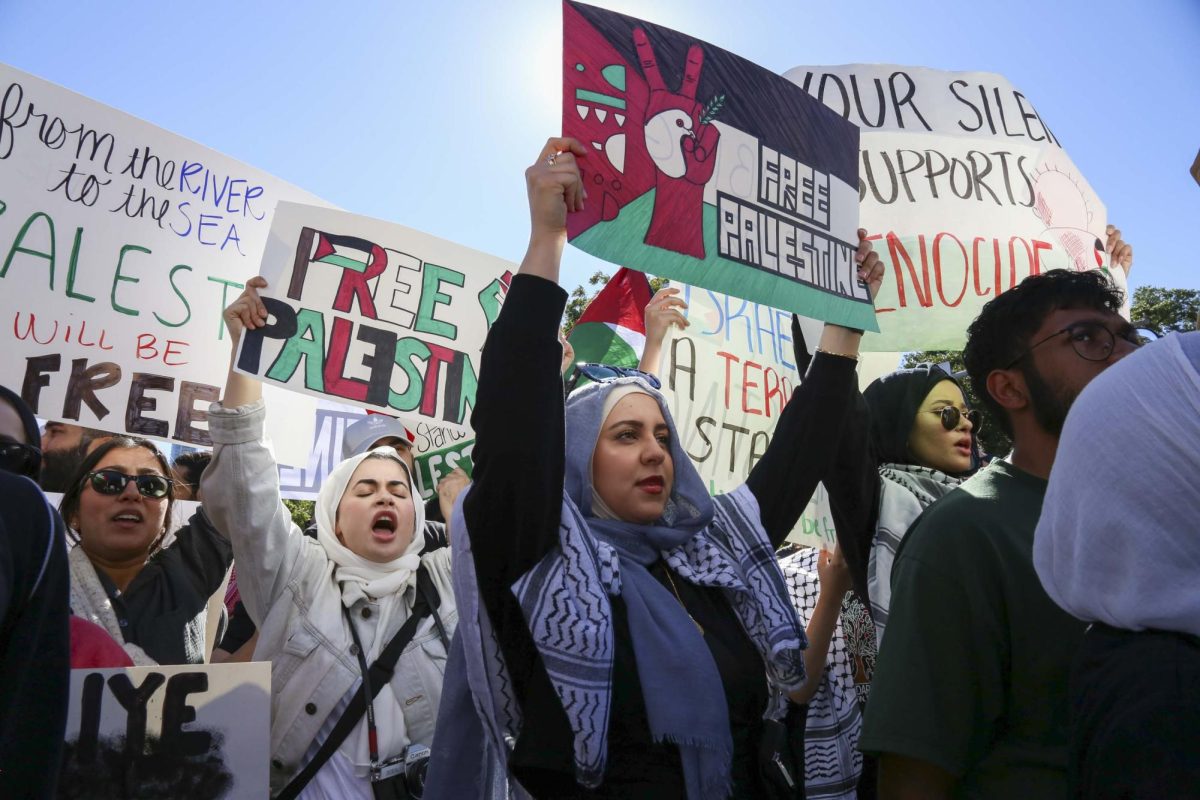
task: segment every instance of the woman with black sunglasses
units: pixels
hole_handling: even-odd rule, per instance
[[[168,461],[149,440],[121,436],[104,441],[83,460],[61,502],[60,510],[78,544],[70,553],[71,602],[74,613],[105,628],[138,665],[205,663],[207,603],[223,582],[232,561],[232,551],[226,539],[218,533],[201,508],[166,547],[164,543],[174,501]]]
[[[890,603],[890,575],[893,558],[907,529],[926,507],[957,486],[977,468],[976,434],[979,421],[978,412],[967,408],[962,389],[955,378],[937,365],[923,364],[912,368],[897,370],[872,382],[862,394],[868,424],[865,438],[860,431],[844,435],[838,464],[844,469],[849,461],[859,472],[859,480],[833,480],[827,481],[839,539],[858,588],[865,584],[878,641],[882,639]]]

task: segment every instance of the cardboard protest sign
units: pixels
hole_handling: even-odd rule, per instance
[[[1029,276],[1055,268],[1106,269],[1105,208],[1028,98],[1002,77],[992,73],[952,72],[891,65],[853,65],[832,67],[796,67],[784,75],[861,129],[858,191],[861,199],[861,225],[870,231],[887,270],[878,300],[879,334],[866,336],[862,345],[866,350],[962,349],[966,328],[985,302]],[[1120,268],[1109,273],[1123,289],[1126,276]]]
[[[771,442],[778,419],[800,381],[794,357],[790,313],[723,294],[686,285],[680,287],[690,325],[686,330],[672,328],[664,344],[659,374],[683,446],[712,493],[728,492],[742,485]],[[814,496],[790,540],[815,546],[836,541],[826,495],[822,487]],[[810,351],[818,339],[820,323],[814,320],[801,320]]]
[[[0,65],[0,382],[19,392],[41,418],[208,447],[207,405],[218,397],[228,365],[228,338],[221,319],[222,308],[239,294],[244,278],[257,272],[274,204],[282,198],[321,202],[306,192],[188,140],[8,66]]]
[[[128,786],[135,786],[137,798],[208,800],[256,800],[268,796],[268,766],[270,755],[270,664],[264,661],[239,664],[169,666],[116,669],[80,669],[72,671],[65,747],[58,787],[60,797],[129,798]]]
[[[237,370],[294,391],[428,423],[465,432],[475,399],[479,358],[487,332],[499,313],[514,267],[500,259],[401,226],[346,213],[282,202],[276,210],[260,273],[270,282],[262,297],[271,317],[268,326],[244,334],[235,362]]]
[[[366,413],[358,407],[318,400],[314,437],[309,455],[296,466],[279,466],[281,492],[285,498],[315,500],[326,477],[342,461],[343,436],[346,428],[363,418]],[[434,498],[438,482],[457,467],[471,475],[474,436],[466,431],[434,424],[420,419],[403,418],[402,422],[413,435],[414,475],[418,492],[424,502]]]
[[[874,330],[876,323],[866,287],[858,283],[853,255],[857,244],[857,129],[781,77],[738,56],[663,27],[568,0],[564,4],[563,133],[588,147],[588,157],[578,160],[588,195],[585,210],[569,215],[568,230],[571,243],[592,254],[622,265],[822,319]]]

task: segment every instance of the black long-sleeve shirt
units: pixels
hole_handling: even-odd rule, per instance
[[[96,573],[111,600],[126,642],[138,645],[156,662],[166,665],[199,664],[205,661],[205,643],[200,630],[192,623],[207,606],[209,599],[222,584],[233,560],[232,549],[228,540],[218,532],[201,508],[177,531],[174,542],[151,558],[123,592],[119,592],[103,570],[97,569]]]
[[[878,463],[870,444],[869,409],[861,393],[855,387],[850,396],[853,424],[845,425],[837,443],[836,453],[825,481],[838,544],[850,572],[853,589],[867,609],[871,607],[868,590],[868,565],[878,521],[882,486]]]
[[[652,742],[624,605],[619,596],[612,601],[615,642],[613,689],[606,780],[590,792],[575,784],[572,760],[572,734],[511,587],[558,543],[565,464],[564,408],[559,371],[561,351],[556,334],[567,294],[556,284],[533,276],[517,275],[484,348],[473,425],[475,432],[473,488],[463,504],[480,591],[522,708],[523,726],[509,768],[526,789],[538,798],[683,798],[685,790],[677,748]],[[811,369],[825,379],[801,385],[779,420],[773,441],[746,482],[760,504],[763,525],[777,547],[795,525],[821,477],[828,469],[855,384],[853,361],[818,355]],[[767,698],[764,664],[720,590],[674,581],[685,610],[701,625],[724,685],[734,743],[734,796],[758,797],[758,738]],[[667,588],[665,565],[660,561],[649,569]]]
[[[0,471],[0,678],[0,797],[50,798],[54,796],[67,721],[70,665],[68,610],[69,581],[63,523],[60,516],[49,507],[43,494],[31,480]]]

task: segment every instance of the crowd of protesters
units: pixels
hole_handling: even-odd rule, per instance
[[[311,527],[301,530],[282,501],[259,381],[232,370],[208,417],[213,450],[168,461],[152,441],[37,420],[17,394],[0,386],[0,796],[53,797],[67,718],[69,668],[270,661],[270,793],[275,798],[1057,798],[1200,797],[1200,546],[1190,530],[1200,512],[1200,334],[1178,334],[1147,345],[1120,312],[1123,299],[1102,271],[1035,274],[987,303],[967,331],[964,377],[935,364],[894,371],[858,391],[860,331],[828,323],[811,355],[795,329],[796,362],[803,375],[764,454],[739,489],[712,497],[683,448],[653,368],[669,325],[686,326],[686,305],[673,288],[657,293],[646,308],[647,342],[641,369],[575,363],[559,332],[567,295],[558,280],[568,217],[588,202],[577,164],[587,151],[572,139],[550,139],[526,172],[531,243],[484,348],[474,411],[474,474],[452,473],[427,504],[416,490],[411,435],[400,421],[375,414],[345,431],[343,459],[321,484]],[[820,481],[828,488],[837,548],[780,551]],[[261,276],[224,313],[232,342],[267,323]],[[875,295],[884,273],[865,231],[858,231],[857,276]],[[1012,452],[983,454],[978,439],[982,411],[1012,439]],[[1115,268],[1130,269],[1133,252],[1112,227],[1105,248]],[[177,500],[200,502],[187,522],[171,529]],[[985,408],[968,406],[965,379]],[[564,393],[570,372],[587,384]],[[63,494],[56,510],[41,490]]]

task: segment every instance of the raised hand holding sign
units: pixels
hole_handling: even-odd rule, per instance
[[[646,244],[701,258],[705,256],[703,233],[703,197],[705,185],[713,176],[720,131],[703,116],[705,109],[695,98],[703,63],[703,51],[700,45],[692,45],[688,50],[684,74],[678,94],[669,91],[660,72],[652,46],[644,30],[638,27],[633,33],[639,61],[650,91],[645,113],[644,135],[646,148],[657,170],[654,209],[645,240]]]
[[[566,220],[569,239],[578,248],[616,264],[855,328],[876,328],[869,292],[855,276],[854,241],[858,210],[857,129],[790,82],[740,57],[661,26],[568,0],[564,4],[563,136],[580,141],[589,157],[578,166],[592,200]]]

